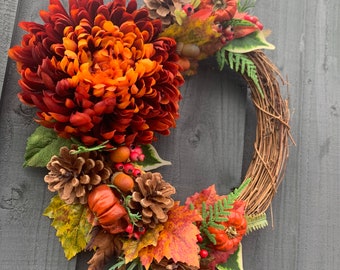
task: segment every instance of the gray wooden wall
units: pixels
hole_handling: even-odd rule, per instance
[[[338,0],[258,0],[255,13],[273,32],[269,39],[278,49],[267,53],[289,81],[289,96],[292,115],[291,128],[297,146],[292,146],[285,179],[274,200],[272,209],[274,226],[251,234],[243,240],[245,270],[335,270],[340,268],[340,186],[340,93],[339,89],[340,81],[340,4]],[[0,116],[0,269],[7,270],[27,269],[78,270],[86,269],[87,253],[67,262],[49,220],[41,215],[51,197],[42,178],[46,171],[22,167],[26,139],[37,126],[32,122],[33,111],[19,104],[16,98],[18,76],[14,63],[7,59],[7,51],[11,44],[19,44],[23,32],[16,27],[19,20],[38,20],[38,11],[47,7],[48,1],[0,0],[0,86],[2,90]],[[219,74],[213,70],[214,64],[205,62],[201,64],[200,75],[189,79],[183,89],[183,100],[181,104],[181,118],[178,122],[178,128],[168,137],[160,139],[157,145],[163,158],[173,161],[173,165],[162,170],[163,176],[177,187],[179,200],[213,183],[217,184],[219,192],[226,192],[232,187],[238,185],[251,154],[255,122],[249,98],[243,82],[227,72]]]

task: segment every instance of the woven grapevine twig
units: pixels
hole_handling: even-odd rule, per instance
[[[260,85],[264,95],[263,97],[252,79],[245,74],[243,76],[250,88],[252,101],[256,109],[257,121],[256,136],[254,144],[254,153],[248,169],[245,176],[245,179],[251,178],[251,182],[243,191],[239,197],[247,202],[246,213],[249,215],[256,215],[264,213],[270,205],[279,185],[283,178],[289,152],[288,147],[290,135],[290,128],[289,124],[290,114],[287,100],[283,99],[280,90],[280,83],[277,79],[283,80],[277,68],[266,56],[262,51],[255,51],[246,54],[256,66]]]

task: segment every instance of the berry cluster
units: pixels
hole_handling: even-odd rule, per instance
[[[126,228],[125,231],[128,235],[129,238],[134,238],[138,240],[141,236],[145,234],[146,230],[146,228],[142,226],[143,227],[137,227],[130,223]]]
[[[199,254],[201,258],[205,258],[208,257],[209,253],[207,249],[203,248],[200,248]],[[201,234],[198,234],[196,235],[197,241],[200,245],[201,244],[204,242],[204,239]]]
[[[145,159],[145,155],[144,155],[141,146],[120,146],[110,152],[109,156],[111,161],[114,165],[116,172],[112,177],[112,183],[123,192],[127,193],[127,192],[131,191],[134,185],[134,178],[139,177],[142,172],[139,168],[134,165],[133,162],[142,161]]]
[[[263,25],[259,20],[258,17],[249,15],[250,14],[246,14],[244,17],[244,20],[246,20],[256,25],[259,29],[259,30],[263,30],[264,26]]]

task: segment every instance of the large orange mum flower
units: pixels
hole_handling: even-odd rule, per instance
[[[151,20],[146,9],[137,9],[136,0],[131,0],[126,7],[125,0],[117,0],[105,5],[102,0],[69,0],[69,14],[58,0],[50,0],[49,11],[41,11],[40,15],[45,23],[23,22],[19,25],[29,33],[23,37],[21,46],[16,46],[10,49],[9,56],[16,61],[21,77],[19,83],[22,90],[18,96],[23,103],[36,106],[38,110],[38,122],[45,127],[53,128],[61,137],[76,137],[88,146],[109,140],[112,145],[136,143],[149,143],[156,138],[154,132],[169,134],[169,128],[175,126],[175,121],[178,117],[178,103],[181,97],[178,87],[184,83],[177,64],[176,43],[172,38],[157,37],[161,30],[160,20]]]

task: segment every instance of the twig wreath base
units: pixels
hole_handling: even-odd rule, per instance
[[[288,144],[290,136],[288,101],[281,96],[280,87],[284,82],[277,68],[263,53],[263,49],[274,49],[273,45],[266,41],[267,34],[258,18],[248,13],[253,1],[223,0],[185,0],[179,1],[145,0],[145,7],[138,9],[136,1],[115,0],[107,4],[100,0],[69,0],[69,13],[58,0],[50,0],[49,10],[39,12],[44,24],[21,22],[20,26],[28,32],[23,38],[20,46],[15,46],[9,50],[9,56],[16,61],[21,78],[19,82],[22,91],[17,95],[22,103],[37,107],[37,121],[40,125],[27,141],[24,166],[46,167],[49,172],[43,177],[50,191],[56,193],[43,215],[50,217],[68,260],[86,249],[95,252],[88,263],[90,270],[101,270],[109,260],[116,259],[110,270],[153,269],[224,270],[243,269],[241,240],[245,234],[267,225],[266,213],[284,176],[288,154]],[[173,199],[176,189],[154,169],[171,163],[159,157],[152,143],[156,138],[155,134],[168,135],[179,116],[180,87],[184,84],[184,77],[196,74],[199,61],[215,55],[221,71],[225,64],[242,75],[250,88],[252,101],[256,109],[257,123],[254,153],[244,180],[238,188],[225,195],[217,195],[214,184],[188,197],[182,206]]]
[[[253,81],[246,76],[244,76],[251,90],[251,97],[257,113],[257,119],[256,138],[254,144],[254,155],[244,179],[252,179],[248,186],[244,189],[239,198],[247,202],[246,211],[248,215],[257,215],[265,212],[271,204],[273,198],[283,178],[288,156],[290,132],[289,121],[290,117],[288,103],[281,95],[280,88],[280,84],[277,79],[278,77],[283,81],[278,70],[262,51],[256,51],[246,54],[252,61],[256,65],[260,84],[266,98],[262,97]]]

